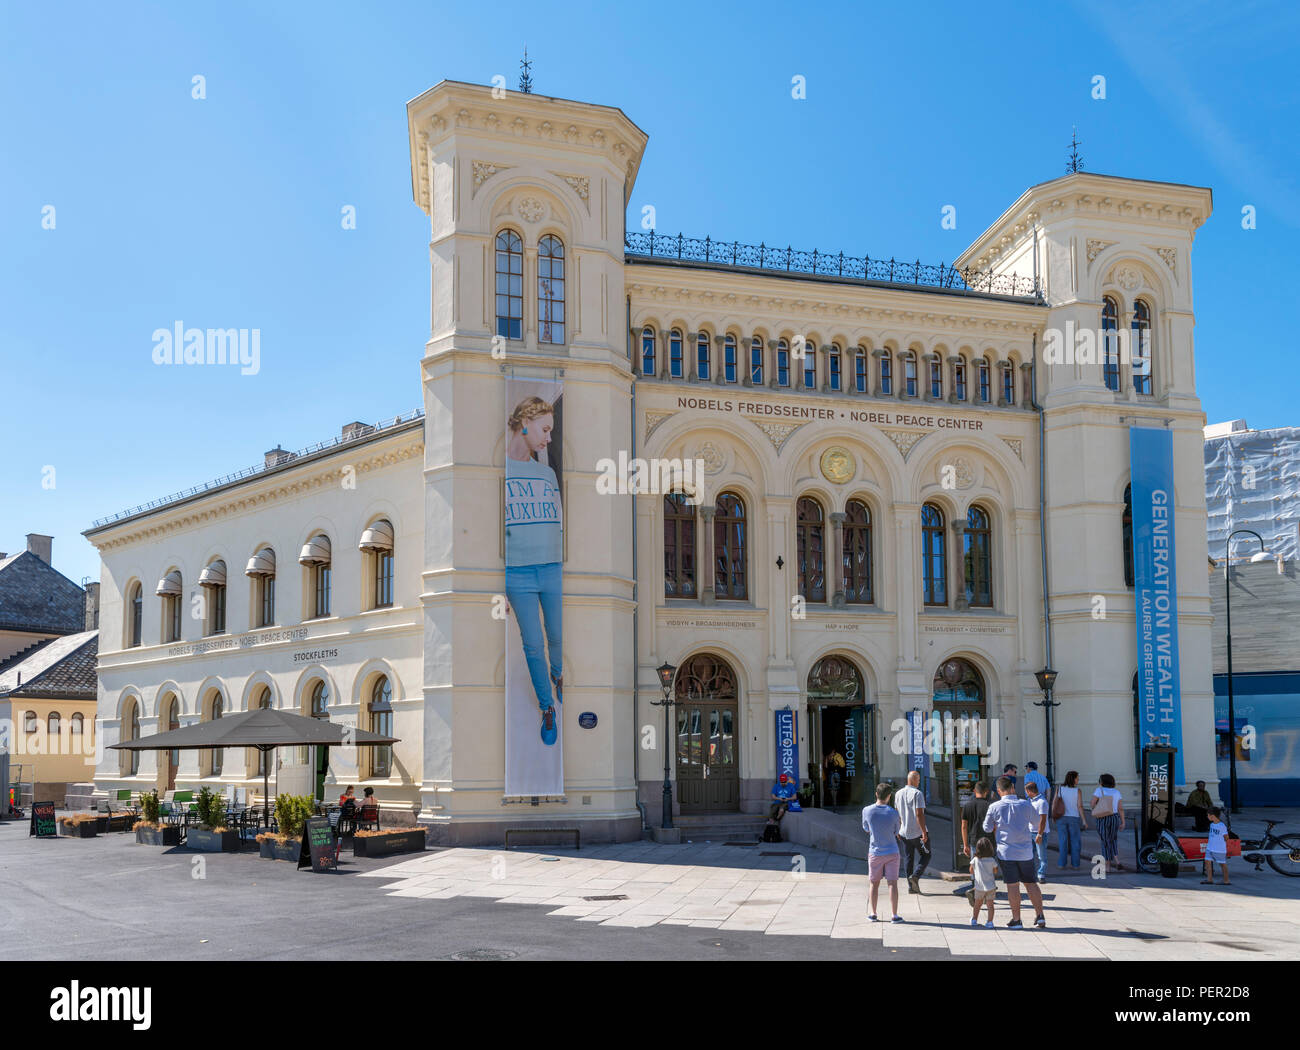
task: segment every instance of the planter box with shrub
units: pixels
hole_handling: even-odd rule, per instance
[[[267,833],[257,835],[259,847],[259,856],[263,859],[270,859],[296,862],[299,858],[301,850],[301,839],[297,837],[283,836]]]
[[[354,857],[373,857],[412,852],[419,852],[425,850],[426,836],[424,828],[416,828],[374,832],[358,831],[353,837],[353,847]]]
[[[170,847],[179,846],[180,842],[180,827],[173,825],[165,825],[155,826],[142,822],[135,826],[136,841],[141,844]]]
[[[88,838],[97,836],[98,830],[99,818],[92,815],[80,815],[60,818],[58,822],[58,832],[60,836],[67,837]]]
[[[189,849],[207,852],[216,852],[237,851],[239,842],[239,837],[236,831],[224,828],[212,830],[197,827],[193,827],[187,830],[186,844]]]

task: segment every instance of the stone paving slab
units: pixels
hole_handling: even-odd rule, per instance
[[[1300,880],[1243,869],[1230,888],[1200,886],[1199,872],[1185,871],[1176,882],[1129,872],[1102,879],[1071,873],[1051,880],[1042,887],[1048,930],[1032,930],[1033,910],[1026,896],[1021,900],[1025,930],[1007,930],[1010,913],[1001,884],[993,930],[969,927],[970,909],[964,898],[952,895],[953,884],[927,876],[918,895],[899,883],[901,924],[890,924],[888,886],[879,887],[880,922],[868,922],[869,890],[865,863],[806,847],[788,849],[802,858],[802,872],[786,857],[761,857],[759,848],[631,843],[590,849],[537,851],[455,848],[432,852],[358,876],[381,879],[383,893],[419,901],[469,897],[495,899],[498,904],[542,905],[555,918],[627,928],[682,926],[720,931],[758,931],[770,936],[819,936],[841,940],[875,941],[887,949],[944,949],[951,957],[992,956],[1033,959],[1231,960],[1300,958]],[[627,899],[606,901],[584,899],[608,896]]]

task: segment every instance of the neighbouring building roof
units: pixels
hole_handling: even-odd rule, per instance
[[[69,634],[82,631],[85,624],[85,593],[82,588],[28,550],[0,561],[0,629],[59,634]]]
[[[97,692],[97,661],[98,631],[76,633],[54,639],[29,654],[25,658],[6,667],[0,674],[0,697],[62,697],[87,700],[95,699]]]

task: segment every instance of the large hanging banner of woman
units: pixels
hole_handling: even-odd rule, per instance
[[[562,719],[563,683],[562,639],[563,541],[562,475],[562,381],[507,377],[507,403],[504,517],[506,598],[510,609],[506,620],[505,731],[506,754],[504,792],[507,797],[560,796],[564,791]]]

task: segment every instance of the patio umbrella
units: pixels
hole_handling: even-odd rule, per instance
[[[278,709],[260,708],[112,745],[111,749],[134,751],[153,750],[213,750],[231,747],[253,747],[264,753],[280,746],[353,746],[372,747],[395,744],[398,739],[316,718],[307,717]],[[264,772],[264,817],[269,824],[269,762]]]

